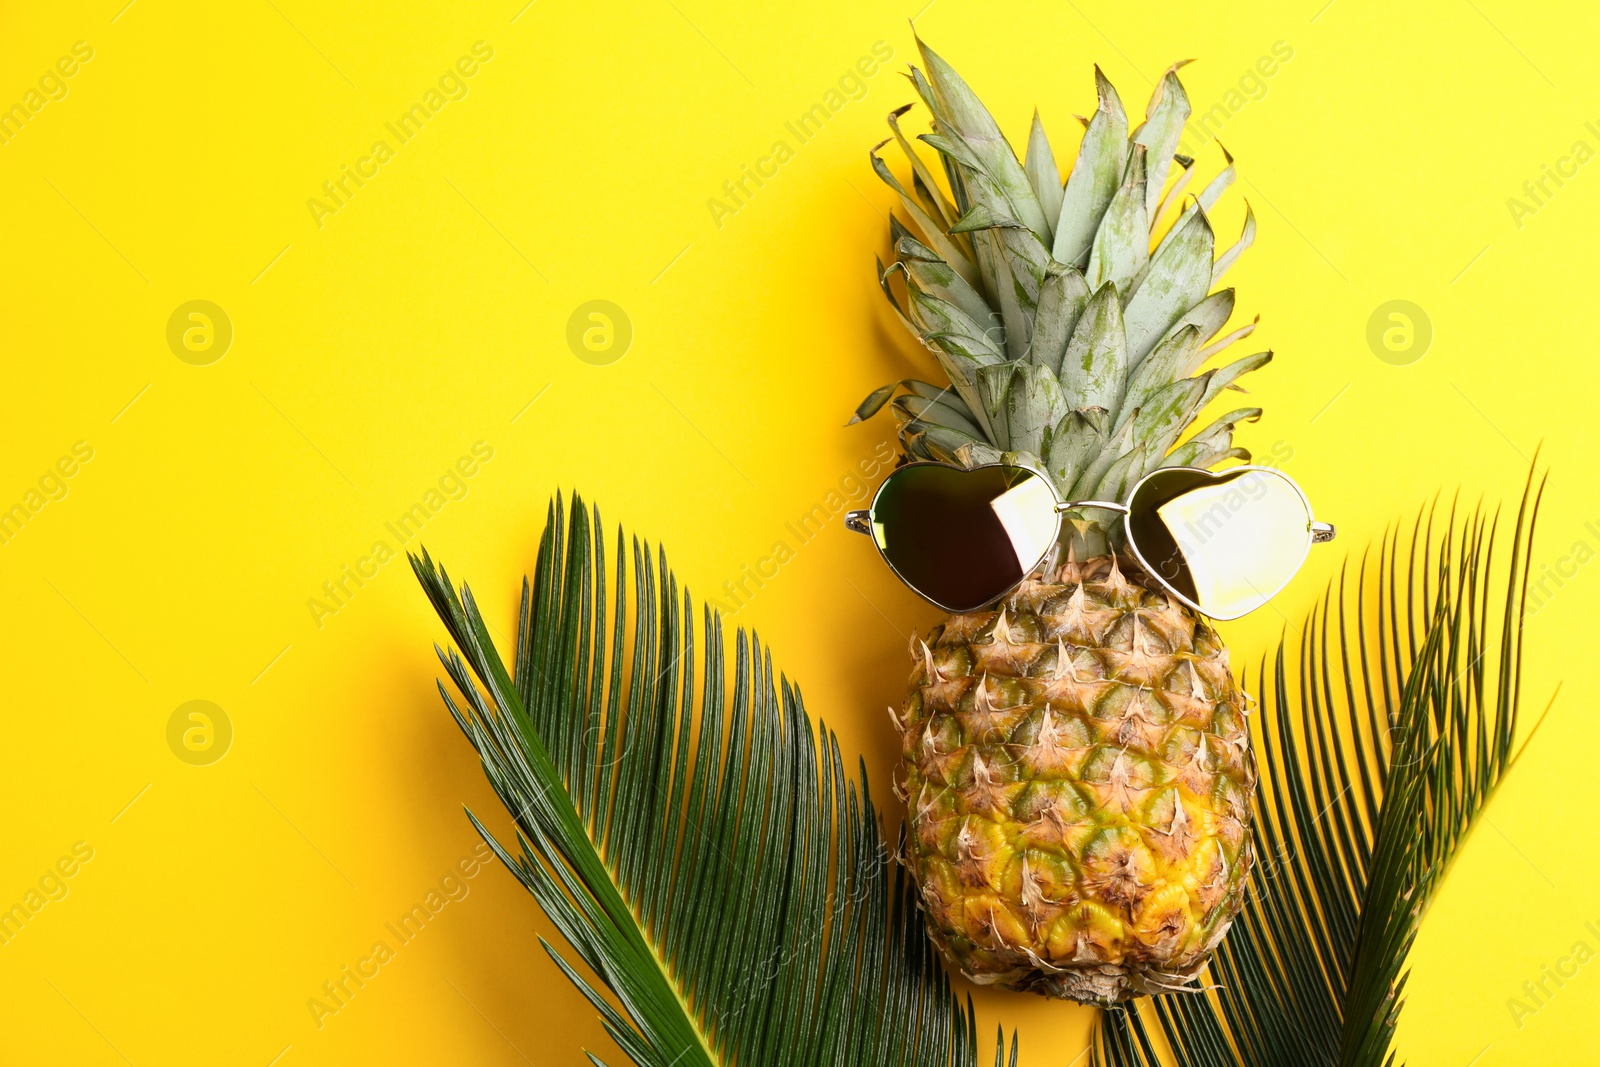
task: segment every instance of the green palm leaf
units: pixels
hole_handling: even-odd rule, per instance
[[[524,580],[513,673],[508,673],[467,586],[458,592],[426,553],[410,561],[456,647],[439,655],[461,698],[439,689],[518,828],[517,856],[472,820],[616,1004],[548,943],[540,942],[596,1009],[623,1054],[642,1067],[862,1064],[973,1067],[977,1055],[971,1004],[963,1011],[934,955],[903,874],[889,875],[890,858],[865,781],[850,783],[833,733],[813,730],[797,689],[779,678],[758,641],[739,632],[730,686],[719,616],[707,610],[697,650],[690,597],[648,546],[632,542],[632,613],[625,611],[628,545],[617,531],[613,601],[608,599],[602,525],[575,496],[568,526],[559,497],[551,506],[531,588]]]
[[[1449,511],[1435,535],[1436,508],[1420,518],[1408,537],[1386,536],[1374,562],[1364,556],[1351,586],[1344,574],[1305,628],[1292,670],[1287,646],[1257,676],[1264,701],[1255,745],[1261,769],[1255,801],[1258,863],[1251,896],[1210,966],[1210,988],[1154,1002],[1154,1027],[1137,1010],[1106,1013],[1097,1036],[1095,1063],[1115,1067],[1149,1067],[1162,1062],[1151,1036],[1158,1030],[1179,1067],[1392,1064],[1392,1038],[1404,999],[1406,955],[1455,854],[1512,764],[1520,701],[1521,632],[1530,548],[1543,482],[1535,490],[1531,474],[1515,519],[1505,567],[1494,565],[1499,513]]]

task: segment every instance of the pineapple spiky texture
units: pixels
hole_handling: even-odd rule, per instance
[[[962,973],[974,981],[1102,1005],[1184,987],[1197,975],[1241,906],[1251,865],[1250,798],[1256,776],[1244,719],[1247,699],[1230,671],[1226,649],[1211,624],[1146,579],[1124,554],[1115,514],[1099,509],[1064,524],[1062,541],[1019,589],[985,610],[950,616],[914,645],[909,693],[898,714],[909,828],[906,850],[932,936]],[[1255,236],[1248,204],[1242,238],[1217,257],[1208,212],[1235,178],[1231,158],[1197,196],[1186,194],[1196,163],[1176,150],[1191,108],[1174,66],[1163,74],[1142,123],[1132,128],[1113,85],[1096,69],[1098,108],[1086,125],[1075,162],[1064,181],[1036,112],[1022,162],[981,102],[948,64],[919,41],[924,65],[909,75],[930,116],[931,132],[919,138],[936,152],[943,184],[899,127],[909,105],[890,114],[892,134],[912,163],[908,189],[873,150],[874,170],[895,190],[911,226],[891,217],[895,261],[878,276],[900,319],[933,353],[950,384],[906,380],[877,389],[856,411],[859,420],[892,403],[906,456],[969,465],[1017,461],[1047,473],[1063,499],[1120,500],[1146,472],[1165,466],[1209,467],[1249,455],[1231,441],[1235,425],[1259,417],[1259,408],[1236,409],[1195,430],[1196,419],[1225,388],[1271,359],[1270,351],[1210,367],[1212,357],[1253,330],[1253,323],[1224,335],[1235,294],[1215,286]]]

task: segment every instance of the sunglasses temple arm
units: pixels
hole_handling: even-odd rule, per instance
[[[870,510],[853,510],[846,513],[844,517],[844,523],[847,529],[860,534],[870,535]]]
[[[1336,527],[1332,524],[1313,520],[1311,524],[1312,538],[1312,543],[1324,543],[1333,541],[1336,536]]]
[[[1059,503],[1055,509],[1057,513],[1062,513],[1075,510],[1090,508],[1104,509],[1126,514],[1130,511],[1129,507],[1120,503],[1107,501],[1084,500]]]

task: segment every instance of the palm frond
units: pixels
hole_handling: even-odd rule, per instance
[[[613,599],[609,601],[601,520],[574,497],[568,523],[559,497],[551,505],[532,584],[524,580],[513,673],[508,673],[473,598],[425,554],[410,561],[456,647],[438,654],[460,695],[439,690],[517,826],[517,856],[468,815],[613,1001],[543,938],[545,950],[595,1007],[623,1054],[642,1067],[862,1064],[975,1067],[978,1047],[970,1002],[963,1010],[938,963],[902,871],[892,865],[864,777],[850,782],[834,734],[813,727],[796,688],[774,674],[770,654],[740,630],[729,685],[720,618],[706,610],[697,650],[690,597],[648,545],[631,544],[632,612],[625,611],[629,553],[618,530]]]
[[[1521,691],[1521,625],[1526,598],[1527,562],[1543,487],[1529,473],[1502,567],[1495,558],[1500,512],[1430,508],[1407,533],[1396,529],[1327,595],[1304,629],[1292,668],[1287,640],[1257,677],[1264,697],[1255,740],[1260,773],[1255,800],[1257,864],[1249,900],[1210,966],[1209,983],[1196,994],[1160,998],[1153,1004],[1154,1024],[1136,1010],[1106,1013],[1097,1036],[1094,1063],[1114,1067],[1246,1065],[1256,1067],[1389,1065],[1394,1062],[1393,1033],[1404,1002],[1407,957],[1428,906],[1461,845],[1514,760]]]

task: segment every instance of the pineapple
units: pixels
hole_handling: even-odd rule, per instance
[[[1101,1005],[1182,987],[1197,975],[1241,906],[1251,865],[1250,801],[1256,775],[1244,717],[1248,700],[1230,672],[1227,651],[1211,624],[1147,580],[1124,552],[1117,515],[1101,509],[1067,521],[1059,544],[1020,588],[987,610],[949,616],[914,646],[909,692],[898,714],[909,828],[905,851],[932,935],[951,962],[973,981]],[[1212,356],[1252,332],[1253,324],[1218,337],[1234,310],[1233,290],[1213,289],[1254,236],[1248,203],[1242,237],[1218,258],[1207,213],[1235,178],[1232,158],[1196,197],[1185,194],[1196,164],[1176,150],[1191,108],[1174,66],[1159,81],[1143,122],[1132,129],[1115,89],[1096,68],[1098,104],[1064,183],[1036,111],[1021,164],[984,106],[949,65],[919,41],[924,67],[909,74],[932,119],[925,141],[942,163],[942,186],[899,127],[911,104],[892,113],[888,124],[912,165],[908,190],[873,149],[872,166],[895,191],[914,229],[891,217],[895,262],[878,276],[902,321],[934,354],[950,385],[907,380],[876,390],[856,411],[861,419],[892,403],[906,457],[964,464],[1017,461],[1047,472],[1063,499],[1119,500],[1150,469],[1249,460],[1231,432],[1260,409],[1237,409],[1186,435],[1202,410],[1241,375],[1270,361],[1270,351],[1208,368]]]

